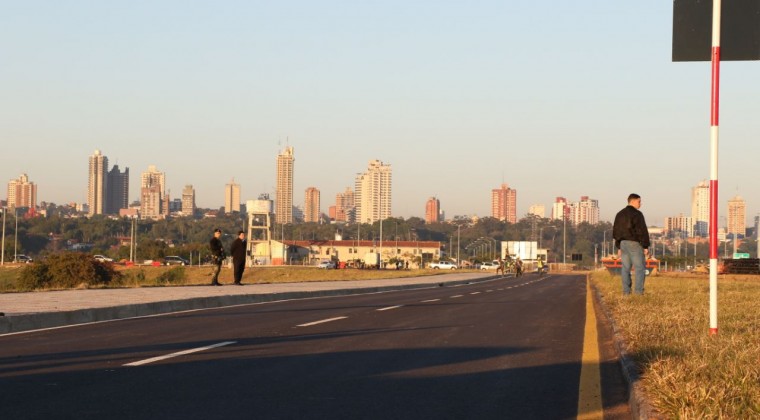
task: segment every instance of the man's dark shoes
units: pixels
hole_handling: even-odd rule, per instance
[[[210,284],[213,286],[222,286],[222,284],[217,282],[214,282]]]
[[[242,286],[243,284],[240,282],[234,282],[234,285]]]

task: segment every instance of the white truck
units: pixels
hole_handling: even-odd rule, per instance
[[[380,254],[378,253],[366,253],[363,258],[362,261],[364,265],[365,268],[378,268],[380,264]]]
[[[441,260],[443,261],[435,262],[434,262],[429,265],[429,268],[436,269],[442,269],[455,270],[458,268],[456,264],[454,262]]]

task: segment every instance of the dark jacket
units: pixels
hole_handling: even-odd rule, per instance
[[[627,240],[639,242],[644,249],[649,248],[650,244],[649,234],[644,217],[642,212],[628,204],[625,208],[618,212],[615,218],[613,228],[613,236],[616,248],[620,249],[620,241]]]
[[[238,237],[233,242],[230,248],[230,254],[233,258],[233,262],[240,262],[245,260],[246,246],[246,242]]]
[[[217,237],[213,237],[210,241],[210,245],[211,253],[215,258],[215,263],[220,264],[225,257],[224,249],[221,241]]]

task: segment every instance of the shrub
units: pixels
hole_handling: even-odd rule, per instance
[[[177,266],[160,274],[156,279],[156,283],[182,283],[185,278],[185,268],[182,266]]]
[[[108,284],[113,280],[119,278],[120,274],[116,272],[111,263],[105,263],[94,260],[89,254],[65,252],[49,255],[45,261],[34,263],[24,269],[19,278],[20,288],[28,290],[43,288],[73,288],[83,284],[87,286]]]

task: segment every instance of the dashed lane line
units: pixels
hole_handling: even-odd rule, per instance
[[[450,296],[450,298],[459,298],[464,296],[462,295],[452,295],[454,296]]]
[[[421,301],[421,303],[425,303],[434,302],[440,301],[442,299],[428,299],[430,300],[425,300]]]
[[[393,306],[377,309],[377,311],[385,311],[394,309],[402,307],[402,305],[395,305],[397,306]]]
[[[215,348],[225,346],[236,343],[236,341],[228,341],[203,347],[181,351],[162,356],[146,359],[126,364],[123,366],[131,366],[129,367],[139,366],[180,356]]]
[[[337,317],[326,319],[321,320],[303,324],[297,325],[299,327],[306,327],[324,323],[335,321],[343,319],[345,319],[348,317],[342,316],[341,317]]]
[[[476,295],[482,293],[480,292],[471,292],[470,295]]]

